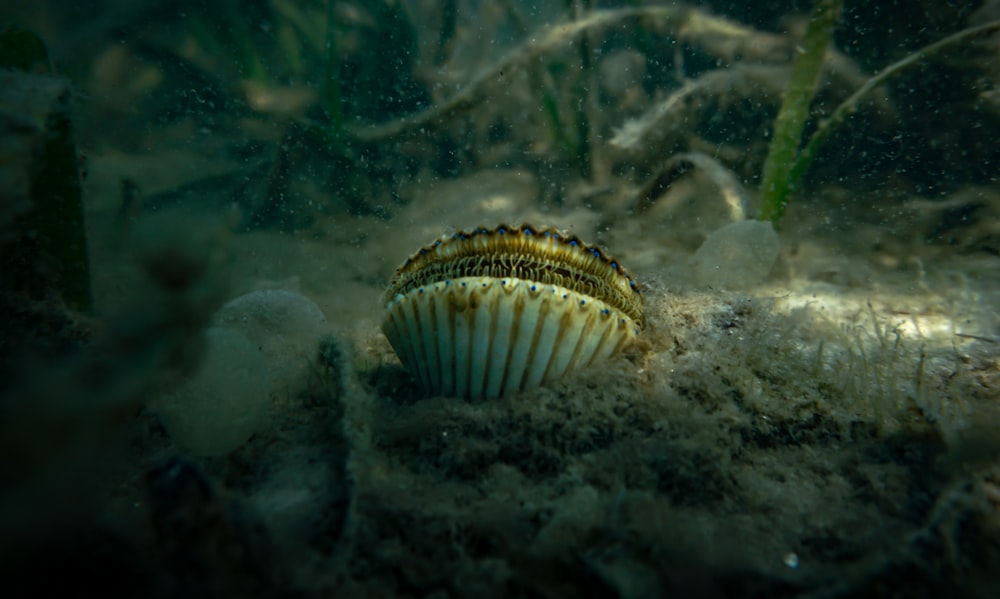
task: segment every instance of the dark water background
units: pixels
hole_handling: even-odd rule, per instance
[[[27,29],[45,41],[49,62],[11,80],[3,107],[5,210],[0,223],[4,270],[0,428],[0,565],[13,597],[68,591],[77,596],[903,596],[995,597],[1000,587],[1000,314],[999,70],[997,33],[966,39],[902,71],[864,98],[822,147],[779,226],[781,250],[764,279],[740,288],[700,280],[688,262],[712,231],[758,212],[758,185],[785,86],[812,2],[558,2],[448,0],[140,2],[15,0],[0,7],[0,26]],[[522,221],[554,224],[611,249],[648,289],[644,340],[621,357],[557,384],[492,403],[428,396],[402,368],[379,330],[382,292],[402,259],[446,231]],[[845,2],[806,123],[806,138],[871,76],[932,42],[1000,17],[998,2]],[[66,267],[47,243],[30,191],[49,160],[33,142],[52,133],[53,115],[72,122],[86,244],[90,309],[61,293]],[[67,93],[51,107],[27,101],[44,80]],[[569,32],[586,18],[606,21]]]

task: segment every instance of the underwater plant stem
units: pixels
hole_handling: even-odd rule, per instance
[[[68,81],[40,74],[52,72],[46,45],[40,36],[28,30],[9,28],[0,33],[0,69],[14,69],[21,73],[5,73],[4,84],[6,93],[0,102],[0,109],[5,121],[4,144],[7,149],[2,166],[9,187],[20,187],[20,165],[13,157],[18,153],[29,166],[25,166],[27,189],[3,189],[12,199],[25,192],[31,208],[25,219],[31,232],[24,234],[24,240],[36,239],[41,256],[36,256],[31,242],[23,245],[33,248],[11,251],[12,258],[6,255],[9,245],[3,245],[5,270],[10,266],[16,273],[23,265],[31,274],[24,276],[4,272],[4,286],[14,279],[16,286],[31,287],[36,268],[45,272],[46,282],[70,308],[83,312],[92,311],[92,298],[89,261],[79,162],[70,115],[71,89]],[[15,199],[7,210],[18,215]]]
[[[574,124],[576,133],[576,153],[575,157],[579,171],[583,179],[590,181],[593,177],[590,108],[590,92],[593,83],[592,50],[588,32],[583,31],[578,44],[580,63],[580,72],[575,85],[573,103]],[[588,12],[592,4],[589,0],[574,0],[573,5],[574,19],[580,19]]]
[[[52,137],[45,147],[43,156],[44,164],[31,188],[36,210],[36,227],[47,255],[51,257],[58,266],[57,288],[62,298],[72,308],[82,312],[89,312],[92,307],[92,300],[86,231],[76,149],[72,138],[71,123],[67,114],[49,115],[48,129]]]
[[[788,170],[794,161],[801,142],[802,131],[809,114],[809,107],[815,92],[824,57],[840,14],[841,0],[818,0],[811,14],[808,27],[801,44],[801,49],[793,64],[791,78],[776,120],[770,148],[763,169],[761,189],[761,220],[769,220],[777,225],[785,210],[790,192],[794,190],[794,185],[788,174]]]
[[[532,71],[532,79],[535,87],[540,90],[542,106],[550,126],[550,130],[554,140],[563,150],[568,155],[576,155],[576,144],[570,137],[562,123],[562,118],[556,89],[552,79],[552,75],[546,71],[539,69],[543,72]]]
[[[844,120],[848,115],[855,111],[861,100],[889,78],[919,61],[946,47],[979,35],[1000,29],[1000,19],[962,30],[924,47],[908,55],[902,59],[888,66],[871,78],[853,94],[838,106],[828,118],[821,122],[789,169],[787,175],[790,187],[794,188],[810,165],[818,150],[831,134]]]
[[[338,46],[336,36],[336,17],[334,7],[335,2],[329,1],[327,5],[327,18],[325,40],[325,52],[324,79],[321,87],[322,105],[330,124],[330,128],[334,137],[339,138],[343,132],[344,124],[343,112],[339,78],[340,74],[340,63],[338,59]]]
[[[439,33],[434,58],[434,65],[443,65],[448,60],[452,53],[456,42],[457,20],[458,11],[457,0],[443,0],[441,8],[441,16],[442,24]]]
[[[234,45],[241,76],[248,80],[266,83],[270,80],[262,58],[258,49],[255,44],[250,28],[238,2],[234,0],[227,0],[224,4],[224,22],[219,24],[230,37],[228,41]]]

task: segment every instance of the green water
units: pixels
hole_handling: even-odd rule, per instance
[[[801,122],[803,144],[819,129],[828,135],[794,186],[774,239],[745,221],[761,214],[762,176],[795,58],[801,54],[812,2],[548,2],[448,0],[152,2],[16,0],[0,7],[0,28],[14,25],[43,39],[48,61],[7,61],[1,100],[0,300],[0,563],[10,596],[38,596],[66,589],[84,596],[692,596],[994,596],[1000,582],[1000,276],[999,97],[996,30],[960,39],[892,74],[844,113],[835,112],[876,74],[941,39],[1000,17],[994,2],[844,3]],[[385,292],[399,267],[445,240],[505,225],[516,232],[562,230],[567,251],[590,251],[642,291],[641,329],[634,344],[541,386],[490,400],[437,396],[423,388],[418,354],[399,358],[383,332]],[[445,346],[464,358],[497,336],[471,323],[467,342],[419,336],[441,364]],[[585,301],[601,296],[597,283],[554,261],[546,284],[565,283]],[[406,331],[447,330],[425,313]],[[504,359],[538,361],[537,349],[510,349]],[[794,144],[771,174],[793,169]],[[486,255],[481,259],[497,270],[513,259]],[[58,160],[43,151],[54,138],[63,144]]]

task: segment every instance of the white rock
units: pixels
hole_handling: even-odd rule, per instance
[[[205,331],[205,348],[196,372],[172,390],[163,394],[153,405],[174,441],[180,446],[200,456],[220,456],[233,451],[266,426],[272,411],[272,400],[276,395],[293,393],[306,383],[310,364],[317,347],[317,340],[326,330],[327,321],[321,310],[309,299],[299,294],[283,290],[267,290],[248,293],[226,304],[214,315],[214,326]]]
[[[243,333],[266,358],[275,392],[293,392],[305,379],[309,365],[317,346],[317,340],[327,327],[326,317],[317,305],[303,295],[285,290],[260,290],[245,294],[227,303],[216,314],[214,318],[215,325]]]
[[[205,331],[205,345],[200,363],[195,373],[173,390],[162,395],[154,406],[171,436],[178,445],[200,456],[218,456],[227,454],[243,444],[266,423],[270,401],[271,380],[267,361],[260,351],[240,332],[223,328],[213,327]]]
[[[710,234],[696,252],[692,261],[693,272],[696,282],[704,286],[729,289],[745,289],[758,284],[764,280],[773,268],[780,251],[780,242],[771,222],[747,220],[730,223],[716,230]]]

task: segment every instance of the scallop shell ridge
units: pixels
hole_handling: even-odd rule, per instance
[[[555,229],[500,225],[491,229],[479,228],[447,235],[418,250],[398,268],[385,295],[386,313],[382,328],[405,367],[432,393],[477,398],[500,397],[554,380],[565,373],[603,360],[636,339],[642,324],[642,290],[622,266],[602,250]]]

